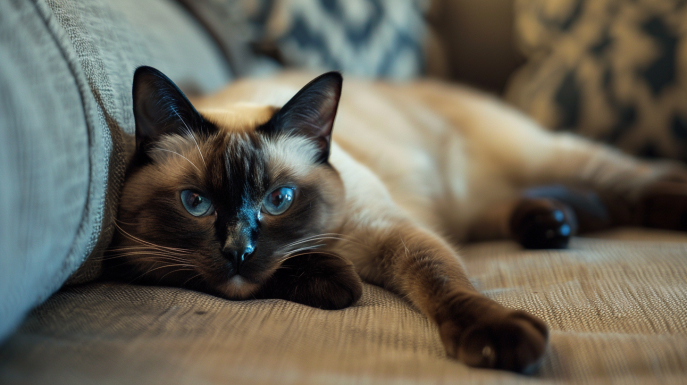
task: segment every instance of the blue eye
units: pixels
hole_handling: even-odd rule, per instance
[[[280,187],[267,194],[263,201],[263,207],[266,212],[272,215],[279,215],[283,213],[291,206],[294,196],[294,189],[289,187]]]
[[[181,200],[183,205],[188,212],[192,215],[197,217],[204,216],[208,215],[214,212],[214,207],[209,199],[193,191],[189,190],[182,190],[181,193]]]

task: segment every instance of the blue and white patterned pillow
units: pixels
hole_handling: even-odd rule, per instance
[[[315,70],[340,70],[348,74],[366,77],[381,77],[400,80],[412,78],[424,73],[424,43],[427,32],[423,14],[430,2],[423,0],[262,0],[260,6],[253,6],[253,21],[264,26],[263,41],[271,42],[277,47],[280,58],[286,65]]]
[[[516,0],[516,30],[521,48],[530,61],[513,76],[506,94],[508,100],[549,128],[571,130],[586,136],[613,144],[628,152],[649,157],[662,156],[687,160],[687,2],[678,0]]]

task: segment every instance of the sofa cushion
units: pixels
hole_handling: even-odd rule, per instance
[[[429,2],[414,0],[279,0],[253,2],[261,5],[251,8],[249,18],[263,33],[258,42],[260,47],[272,47],[284,64],[316,71],[327,70],[339,70],[348,74],[371,78],[383,78],[399,80],[414,78],[422,74],[425,69],[424,54],[429,37],[423,14]]]
[[[687,3],[674,0],[651,1],[611,0],[564,0],[555,2],[544,0],[517,0],[516,5],[516,34],[523,52],[528,58],[527,64],[514,75],[507,91],[507,99],[547,127],[568,130],[615,145],[628,152],[648,157],[663,156],[687,160],[687,67],[685,63],[687,52],[687,31],[684,27],[687,19]]]
[[[74,1],[70,0],[46,0],[18,1],[0,2],[0,90],[0,193],[0,340],[4,337],[29,309],[44,300],[62,285],[90,255],[89,261],[71,281],[80,283],[99,275],[100,258],[111,237],[116,207],[116,197],[122,181],[134,127],[131,99],[131,86],[134,69],[140,65],[153,65],[175,78],[188,91],[210,92],[230,80],[230,72],[217,48],[198,24],[175,3],[163,0]]]
[[[0,8],[0,116],[0,341],[31,307],[44,300],[59,287],[86,255],[84,241],[74,242],[83,236],[81,223],[86,221],[89,189],[89,136],[78,85],[60,47],[56,44],[51,29],[37,11],[36,5],[28,1],[2,1]]]
[[[140,383],[181,384],[273,384],[522,383],[623,383],[660,384],[683,383],[687,372],[687,307],[683,304],[687,293],[687,235],[647,230],[625,230],[605,234],[602,239],[574,238],[569,250],[527,251],[507,240],[463,247],[466,265],[476,286],[492,299],[512,308],[526,310],[542,318],[551,328],[551,344],[539,372],[530,378],[506,372],[471,369],[446,357],[436,327],[404,300],[378,287],[365,284],[362,299],[352,307],[337,311],[326,311],[280,300],[231,301],[183,289],[106,283],[67,288],[33,311],[21,328],[0,349],[0,383],[65,384]]]

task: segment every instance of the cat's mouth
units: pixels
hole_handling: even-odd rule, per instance
[[[223,279],[215,273],[214,288],[228,298],[233,299],[246,299],[252,297],[272,275],[279,266],[271,259],[268,263],[262,258],[258,258],[245,262],[239,270],[231,267],[222,274]]]
[[[256,283],[239,274],[235,274],[224,283],[219,285],[218,289],[229,298],[244,299],[249,297],[259,289],[259,284]]]

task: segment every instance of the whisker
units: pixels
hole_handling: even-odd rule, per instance
[[[187,284],[187,283],[193,279],[198,278],[198,277],[202,278],[202,273],[199,273],[195,275],[185,281],[182,285],[182,286]]]
[[[205,167],[207,168],[207,165],[197,142],[195,136],[190,128],[179,114],[175,108],[172,108],[173,111],[181,121],[184,125],[188,134],[190,135],[194,142],[203,162]]]
[[[144,260],[148,258],[152,259],[155,258],[161,258],[165,260],[176,262],[190,262],[186,259],[167,255],[159,253],[150,253],[138,252],[136,253],[124,253],[116,255],[113,255],[103,258],[103,260],[108,260],[117,259],[121,258],[126,257],[133,259]]]
[[[129,246],[114,248],[109,249],[104,252],[106,253],[110,253],[124,251],[163,251],[168,252],[173,255],[183,256],[187,256],[193,254],[189,251],[182,251],[162,250],[152,247],[143,245],[145,246]]]
[[[310,250],[318,248],[324,246],[321,244],[317,244],[313,245],[307,246],[290,251],[285,254],[286,255],[298,252],[305,250]]]
[[[138,279],[151,273],[154,271],[164,268],[175,267],[189,267],[194,268],[195,266],[187,264],[165,264],[160,266],[153,268],[152,267],[145,272],[140,275],[135,279]]]
[[[149,270],[133,279],[135,280],[140,278],[149,272],[154,266],[161,264],[168,264],[171,262],[179,262],[176,264],[166,265],[160,267],[170,266],[174,266],[189,265],[186,260],[179,260],[166,258],[165,256],[137,256],[139,257],[136,263],[143,264],[147,263],[151,265]],[[125,261],[111,267],[118,267],[126,265],[132,261]],[[107,260],[115,258],[111,257]],[[193,266],[194,268],[197,266]]]
[[[314,246],[309,246],[297,249],[289,252],[277,260],[277,263],[280,263],[286,260],[291,258],[297,253],[303,252],[306,251],[312,251],[324,245],[312,245]],[[302,254],[297,254],[299,255],[303,255],[308,253],[300,253]]]
[[[192,165],[200,172],[200,170],[194,163],[184,156],[174,151],[161,148],[157,147],[155,147],[151,149],[154,150],[156,150],[163,151],[175,154],[183,158],[189,162]]]
[[[161,277],[160,276],[159,281],[161,281],[168,275],[172,273],[174,273],[184,271],[197,271],[194,269],[175,269],[177,270],[173,270],[165,274]]]
[[[123,229],[115,222],[114,223],[118,230],[122,232],[125,236],[137,242],[162,251],[167,251],[184,252],[191,253],[191,251],[186,249],[168,247],[155,244],[145,241],[130,234]]]
[[[325,233],[297,240],[284,246],[284,248],[293,246],[315,240],[338,240],[352,243],[358,245],[367,249],[369,249],[369,246],[359,242],[348,239],[343,235],[334,233]]]
[[[309,251],[305,251],[307,252],[297,253],[299,254],[289,255],[288,257],[278,260],[277,263],[282,263],[287,260],[290,259],[300,256],[311,254],[313,253]],[[339,255],[332,253],[320,251],[317,251],[314,253],[327,255],[339,258],[345,260],[345,258]],[[277,268],[285,268],[285,266],[281,266]]]

